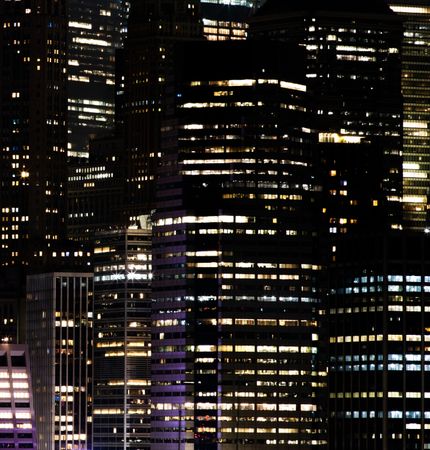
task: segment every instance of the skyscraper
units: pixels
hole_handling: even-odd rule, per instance
[[[27,308],[26,312],[27,332],[27,341],[32,371],[33,390],[39,450],[58,450],[70,448],[81,450],[87,450],[91,444],[92,418],[92,393],[93,293],[93,273],[48,273],[27,277]]]
[[[178,53],[174,88],[169,90],[168,115],[163,123],[162,154],[157,189],[157,208],[154,221],[153,256],[154,278],[153,282],[152,397],[152,449],[157,449],[282,448],[307,449],[325,447],[325,426],[320,399],[325,387],[325,369],[320,360],[319,338],[320,304],[317,290],[319,269],[313,249],[316,221],[313,206],[319,190],[313,175],[313,134],[309,131],[308,97],[304,74],[304,53],[299,49],[273,43],[202,43],[184,45],[182,53]]]
[[[95,243],[94,259],[94,392],[93,429],[93,450],[101,450],[122,448],[137,450],[149,450],[150,414],[150,386],[151,382],[150,363],[151,314],[150,285],[152,276],[151,265],[151,231],[149,223],[142,223],[144,228],[112,231],[97,235]]]
[[[67,142],[66,123],[67,100],[66,93],[66,7],[64,1],[50,2],[39,1],[31,2],[1,2],[0,15],[2,26],[0,34],[0,63],[3,68],[0,77],[0,150],[2,155],[0,165],[0,211],[2,227],[1,236],[0,263],[3,273],[6,269],[27,267],[31,261],[44,262],[52,255],[52,249],[65,235],[66,146]]]
[[[406,226],[410,228],[422,230],[426,227],[428,212],[430,181],[430,160],[428,154],[428,149],[430,145],[430,133],[429,129],[430,117],[430,97],[429,93],[430,79],[427,67],[429,60],[427,49],[430,39],[430,26],[429,22],[430,8],[427,1],[421,0],[393,0],[389,2],[391,9],[401,16],[404,21],[404,34],[402,50],[402,91],[404,99],[403,146],[403,207]]]
[[[68,152],[71,157],[87,157],[89,151],[88,146],[90,137],[94,138],[98,134],[110,132],[114,128],[115,74],[115,51],[122,46],[125,34],[129,3],[125,0],[69,0],[67,5],[68,19]]]

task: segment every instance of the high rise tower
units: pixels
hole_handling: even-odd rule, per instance
[[[150,446],[149,438],[151,409],[149,401],[150,397],[151,372],[150,368],[151,310],[150,285],[151,279],[151,230],[145,222],[144,229],[120,230],[98,234],[96,238],[94,261],[95,276],[94,281],[94,377],[93,450],[101,450],[123,448],[131,450],[148,450]]]
[[[127,167],[127,215],[133,219],[153,209],[155,170],[160,152],[160,121],[165,109],[165,86],[170,74],[173,48],[176,42],[202,38],[198,0],[172,0],[164,2],[153,0],[136,0],[131,3],[130,18],[128,28],[128,35],[124,57],[126,102],[125,110]]]
[[[429,389],[430,353],[428,344],[430,340],[429,305],[430,282],[429,239],[424,233],[394,233],[368,235],[359,239],[345,239],[337,245],[337,260],[329,266],[330,285],[327,314],[329,321],[329,412],[329,448],[335,450],[351,449],[362,450],[409,450],[427,447],[430,439]]]
[[[402,50],[402,91],[404,99],[403,146],[403,207],[406,227],[421,230],[427,227],[430,181],[430,159],[428,149],[430,145],[430,79],[428,65],[430,61],[427,49],[430,42],[430,25],[429,21],[430,9],[428,2],[424,0],[392,0],[388,2],[392,10],[399,14],[404,21],[404,36]]]
[[[32,374],[33,390],[38,439],[38,450],[59,450],[70,448],[82,450],[90,449],[92,424],[92,363],[93,353],[92,349],[93,339],[93,273],[65,273],[48,273],[29,276],[27,282],[27,304],[26,319],[28,332],[27,337]]]
[[[28,266],[32,261],[39,263],[52,256],[52,248],[65,236],[65,207],[67,131],[66,126],[67,99],[66,92],[66,35],[67,13],[65,2],[61,0],[55,2],[35,1],[1,2],[0,15],[2,26],[0,34],[0,63],[3,68],[0,77],[0,155],[0,197],[1,237],[0,264],[2,272],[1,280],[5,279],[4,270],[15,268],[19,270]]]

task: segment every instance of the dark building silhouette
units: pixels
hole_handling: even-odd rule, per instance
[[[131,7],[124,58],[125,116],[124,114],[125,128],[126,160],[127,167],[126,180],[127,189],[126,214],[133,223],[140,214],[147,214],[154,206],[154,184],[156,168],[160,152],[160,136],[161,120],[165,106],[164,94],[166,82],[172,66],[172,50],[175,43],[198,38],[202,39],[198,0],[174,0],[167,2],[152,0],[144,1],[136,0],[131,3]]]
[[[312,107],[314,115],[313,127],[319,134],[318,152],[321,156],[322,184],[325,192],[323,204],[326,225],[331,234],[343,234],[352,229],[382,227],[388,229],[400,229],[402,225],[402,102],[400,86],[400,53],[402,34],[401,20],[389,8],[384,1],[357,1],[341,2],[333,0],[324,2],[309,0],[302,2],[288,2],[280,0],[268,0],[251,20],[250,37],[295,42],[305,47],[307,51],[306,79],[310,90],[314,94]]]
[[[2,156],[0,166],[0,209],[2,228],[2,240],[0,259],[2,268],[24,268],[32,264],[39,264],[52,257],[51,250],[65,235],[66,145],[67,141],[66,124],[67,99],[66,92],[66,9],[63,0],[54,3],[21,1],[17,2],[1,2],[0,15],[3,25],[0,35],[0,61],[3,68],[0,77],[0,126],[1,130],[0,141]]]

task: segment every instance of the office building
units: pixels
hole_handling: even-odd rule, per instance
[[[114,128],[115,106],[115,51],[122,47],[125,34],[129,3],[125,0],[69,0],[67,8],[68,12],[68,80],[67,84],[68,94],[68,154],[72,157],[89,157],[89,140],[97,135],[109,133]]]
[[[138,450],[149,450],[150,412],[150,342],[151,310],[150,287],[152,274],[151,267],[151,229],[147,218],[142,218],[142,228],[113,231],[96,235],[94,254],[94,374],[93,450],[101,450],[123,448]]]
[[[33,391],[39,450],[55,450],[70,449],[85,450],[90,448],[92,421],[92,389],[93,295],[93,273],[48,273],[29,276],[27,280],[26,318],[27,326],[27,341],[32,372]]]
[[[427,447],[430,439],[429,388],[430,355],[428,344],[430,340],[429,308],[430,282],[430,243],[428,237],[422,233],[418,234],[397,233],[388,235],[370,235],[353,239],[345,239],[337,244],[336,261],[330,265],[329,276],[328,316],[329,320],[329,418],[330,430],[329,435],[330,449],[405,450]]]
[[[310,91],[314,93],[313,109],[314,119],[312,127],[320,134],[317,154],[321,155],[321,182],[325,190],[323,208],[326,225],[331,234],[343,234],[358,228],[374,229],[375,225],[387,229],[400,229],[402,225],[402,119],[401,72],[400,52],[402,35],[402,24],[398,16],[392,12],[384,1],[369,1],[357,0],[348,2],[307,0],[300,2],[289,2],[281,0],[268,0],[259,10],[250,23],[250,38],[255,39],[268,39],[295,42],[307,49],[307,63],[306,76]]]
[[[37,445],[32,395],[31,386],[31,374],[27,347],[24,345],[10,344],[12,345],[0,344],[0,444],[3,448],[16,449],[27,448],[37,450]]]
[[[423,231],[426,227],[429,201],[430,175],[430,160],[428,156],[428,149],[430,141],[429,126],[430,119],[429,108],[430,101],[429,94],[430,83],[427,69],[428,59],[427,46],[430,41],[430,29],[429,20],[430,8],[427,2],[423,0],[401,0],[397,1],[389,1],[391,9],[401,16],[404,22],[404,33],[402,51],[402,91],[404,99],[403,146],[403,208],[406,227]]]
[[[319,190],[313,177],[313,142],[316,137],[308,128],[308,98],[304,68],[304,54],[299,48],[273,43],[202,43],[187,44],[177,55],[177,71],[167,110],[172,114],[163,123],[162,155],[157,188],[157,204],[153,232],[153,298],[152,381],[151,394],[153,411],[151,437],[153,450],[168,449],[323,448],[326,444],[324,416],[321,399],[325,386],[325,366],[320,359],[318,276],[321,267],[316,263],[313,245],[316,219],[313,206]]]

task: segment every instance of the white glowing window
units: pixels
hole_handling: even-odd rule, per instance
[[[300,407],[301,411],[316,411],[317,409],[316,405],[310,404],[301,404]]]
[[[27,392],[14,392],[13,396],[14,396],[15,399],[28,399],[29,397],[29,393]]]
[[[25,373],[16,372],[12,373],[12,378],[15,379],[27,379],[28,377],[29,376]]]
[[[295,404],[280,404],[278,408],[280,412],[281,411],[296,411],[297,409],[297,405]]]
[[[31,413],[29,412],[16,412],[15,415],[17,419],[31,419]]]

